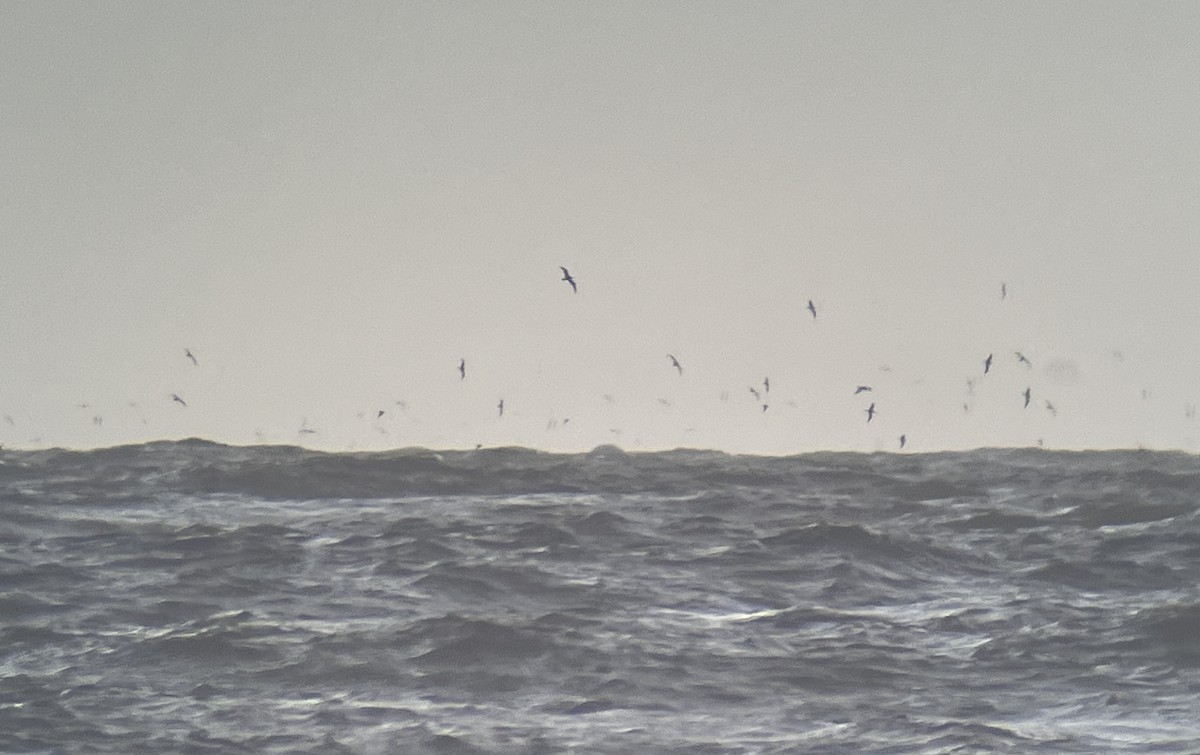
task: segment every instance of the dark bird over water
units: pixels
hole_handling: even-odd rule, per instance
[[[984,374],[988,374],[993,361],[993,355],[989,354],[984,362]]]
[[[1031,398],[1031,388],[1027,387],[1023,393],[1024,399],[1024,407],[1022,408],[1027,408],[1029,406]]]
[[[182,406],[186,408],[188,406],[182,398],[176,394],[170,394],[173,401],[178,403],[182,405]]]
[[[465,358],[461,358],[458,370],[460,373],[460,380],[465,378]]]
[[[680,376],[682,375],[683,369],[681,365],[675,356],[668,354],[667,356],[671,361],[673,366],[677,369]]]
[[[1021,352],[1017,351],[1015,354],[1017,359],[1019,363],[1025,364],[1028,368],[1032,368],[1032,365],[1029,359]]]
[[[872,420],[876,412],[875,408],[875,404],[873,401],[865,412],[867,413],[868,419],[867,418],[868,423]]]
[[[567,268],[560,266],[563,276],[561,280],[569,283],[573,291],[573,292],[577,293],[577,289],[576,282],[567,269]]]
[[[860,385],[855,388],[854,395],[858,395],[864,392],[868,392],[872,391],[872,387],[864,385]]]
[[[899,442],[900,450],[904,448],[906,444],[906,435],[902,434],[899,438]]]
[[[813,302],[810,298],[807,303],[807,308],[810,313],[815,320],[817,316],[817,311]]]
[[[185,348],[185,354],[186,358],[192,362],[194,366],[198,366],[198,362],[190,350],[190,349]]]

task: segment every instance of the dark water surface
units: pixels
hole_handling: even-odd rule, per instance
[[[186,440],[87,452],[0,452],[0,752],[8,753],[1097,752],[1200,752],[1200,465],[1196,457],[1170,453],[991,451],[929,455],[819,454],[788,458],[742,457],[709,452],[546,454],[523,450],[326,454],[286,447],[239,448]]]

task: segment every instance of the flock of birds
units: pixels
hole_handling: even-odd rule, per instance
[[[760,386],[756,385],[749,386],[749,392],[764,413],[768,411],[771,387],[770,377],[764,377]],[[989,353],[982,359],[982,373],[966,379],[968,397],[974,395],[976,381],[990,374],[993,370],[996,357],[995,353]],[[572,293],[578,294],[578,282],[566,267],[560,265],[561,281],[569,285]],[[675,370],[679,379],[684,377],[684,366],[676,354],[666,353],[670,368]],[[867,424],[871,423],[880,412],[873,400],[862,410]],[[1033,401],[1033,386],[1027,386],[1020,395],[1023,400],[1023,409],[1028,409]],[[1033,362],[1021,351],[1014,351],[1016,362],[1029,370],[1033,368]],[[463,357],[458,361],[457,370],[460,382],[467,379],[467,359]],[[200,362],[190,348],[184,348],[184,358],[194,367],[199,367]],[[872,394],[872,385],[860,384],[854,387],[853,396]],[[812,299],[808,299],[805,308],[813,320],[818,319],[818,308]],[[188,408],[188,402],[177,393],[171,393],[169,398],[183,410]],[[318,431],[309,426],[306,417],[301,423],[298,433],[302,435],[312,435]],[[1050,400],[1043,399],[1045,410],[1052,416],[1057,416],[1057,409]],[[500,397],[496,405],[497,416],[503,418],[505,411],[505,400]],[[902,432],[896,439],[900,449],[904,449],[908,443],[908,435]],[[1000,300],[1008,299],[1008,283],[1000,283]],[[1188,419],[1194,419],[1195,407],[1188,405],[1186,412]],[[92,419],[94,425],[103,425],[103,417],[96,414]],[[386,410],[378,409],[375,415],[377,420],[385,416]],[[15,424],[11,416],[3,415],[4,421],[10,425]],[[971,407],[969,401],[963,404],[963,410],[969,412]],[[723,391],[721,397],[722,401],[728,400],[728,391]],[[660,404],[670,405],[666,399],[659,399]],[[611,396],[604,396],[607,401],[612,402]],[[88,408],[88,404],[79,404],[83,408]],[[563,420],[563,424],[570,422],[569,418]]]

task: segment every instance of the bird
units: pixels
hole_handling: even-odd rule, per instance
[[[904,448],[906,444],[906,435],[902,434],[899,438],[899,442],[900,450]]]
[[[769,406],[768,404],[764,403],[762,405],[762,412],[764,412],[764,413],[768,410]]]
[[[185,354],[186,358],[190,360],[194,366],[198,366],[198,362],[193,354],[189,349],[185,348]]]
[[[498,416],[502,417],[504,412],[504,400],[500,398],[498,405]]]
[[[677,369],[680,376],[682,375],[683,369],[681,365],[675,356],[668,354],[667,356],[671,361],[673,366]]]
[[[189,405],[177,394],[171,394],[172,400],[180,404],[185,408]]]
[[[577,288],[576,283],[574,279],[566,268],[562,266],[560,266],[563,276],[561,280],[569,283],[574,293],[577,293]]]
[[[1023,393],[1024,399],[1024,404],[1023,408],[1027,408],[1030,402],[1031,398],[1031,388],[1027,387]]]
[[[988,374],[993,360],[993,354],[990,353],[984,361],[984,374]]]
[[[377,411],[376,419],[380,418],[385,414],[385,410],[381,410],[383,409]]]
[[[868,392],[872,391],[872,387],[865,385],[860,385],[855,388],[854,395],[858,395],[864,392]]]
[[[1025,364],[1028,368],[1032,368],[1032,365],[1029,359],[1021,352],[1017,351],[1015,354],[1017,359],[1019,363]]]
[[[1046,409],[1050,412],[1052,416],[1057,416],[1057,411],[1054,405],[1048,400],[1046,400],[1045,405]]]
[[[817,311],[813,302],[810,298],[807,303],[807,308],[810,313],[815,320],[817,316]]]
[[[872,420],[876,412],[875,408],[875,404],[873,401],[865,412],[868,417],[868,423]]]
[[[1007,295],[1007,286],[1005,282],[1002,282],[1001,287],[1001,298],[1002,300],[1006,299]]]
[[[754,397],[756,402],[761,402],[761,396],[757,389],[753,387],[749,387],[749,391],[751,392]]]
[[[458,370],[460,373],[460,380],[465,379],[465,358],[460,358],[460,364]]]
[[[765,377],[763,383],[765,393],[769,393],[770,387],[769,377]]]

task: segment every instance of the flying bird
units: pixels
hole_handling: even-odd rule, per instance
[[[762,403],[762,411],[765,413],[768,409],[769,404],[764,403],[763,405]]]
[[[385,413],[385,410],[378,410],[377,413],[376,418],[378,419],[382,417]]]
[[[1057,411],[1054,405],[1048,400],[1046,400],[1045,405],[1046,409],[1053,415],[1051,416],[1057,416]]]
[[[989,354],[984,362],[984,374],[988,374],[993,361],[993,354]]]
[[[561,280],[569,283],[574,293],[577,293],[577,289],[576,282],[567,269],[567,268],[560,266],[563,276]]]
[[[188,406],[184,400],[180,396],[176,394],[171,394],[172,400],[180,404],[185,408]]]
[[[502,417],[504,412],[504,400],[500,398],[498,405],[498,416]]]
[[[868,417],[868,423],[872,420],[876,412],[875,408],[875,404],[873,401],[865,412]]]
[[[190,349],[185,348],[185,354],[186,358],[192,362],[194,366],[198,366],[198,362],[190,350]]]
[[[899,442],[900,450],[904,448],[906,444],[906,435],[902,434],[899,438]]]
[[[458,370],[460,373],[460,380],[465,379],[465,358],[461,358]]]
[[[864,385],[860,385],[855,388],[854,395],[858,395],[864,392],[868,392],[872,391],[872,387]]]
[[[1023,393],[1024,399],[1024,404],[1023,408],[1027,408],[1030,402],[1031,398],[1031,388],[1027,387]]]
[[[1007,286],[1005,282],[1002,282],[1001,287],[1001,298],[1002,300],[1006,299],[1007,295]]]
[[[675,356],[668,354],[667,356],[671,361],[673,366],[677,369],[680,376],[682,375],[683,369],[681,365]]]
[[[810,313],[815,320],[817,316],[817,311],[813,302],[810,298],[807,303],[807,308]]]
[[[1028,368],[1032,368],[1032,365],[1029,359],[1021,352],[1017,351],[1015,354],[1017,359],[1019,363],[1025,364]]]
[[[769,377],[765,377],[763,383],[765,393],[769,393],[770,387]]]
[[[757,389],[753,387],[749,387],[749,391],[751,392],[754,397],[756,402],[761,402],[761,396]]]

